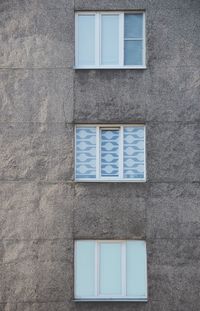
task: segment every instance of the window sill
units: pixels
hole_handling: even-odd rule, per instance
[[[103,298],[101,299],[95,298],[93,299],[75,299],[72,301],[77,302],[146,302],[148,301],[147,298],[142,298],[140,299],[141,298],[136,299],[130,298],[126,298],[122,299],[124,298],[119,299],[113,298]]]
[[[139,70],[143,69],[144,70],[148,68],[145,66],[128,66],[114,67],[110,66],[102,67],[82,67],[74,66],[73,68],[76,70],[104,70],[108,69],[119,70],[125,70],[127,69],[136,70],[140,69]]]
[[[77,180],[79,179],[73,181],[79,183],[83,183],[87,182],[86,183],[90,182],[95,183],[109,183],[107,182],[114,183],[144,183],[146,182],[146,178],[145,180],[86,180],[88,179],[82,180]]]

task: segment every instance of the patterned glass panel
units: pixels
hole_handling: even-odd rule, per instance
[[[144,179],[144,128],[140,127],[125,127],[124,130],[124,178],[131,179]]]
[[[101,130],[101,154],[100,152],[101,158],[101,176],[104,177],[118,177],[119,175],[119,130]]]
[[[76,178],[79,179],[95,179],[96,177],[96,127],[86,127],[84,128],[76,128]]]

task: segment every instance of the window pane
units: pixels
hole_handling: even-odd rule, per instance
[[[76,244],[76,269],[75,294],[77,298],[80,297],[88,297],[96,295],[94,291],[95,287],[95,242],[91,241],[77,241]]]
[[[119,64],[119,16],[117,15],[102,15],[101,18],[101,64],[106,65],[112,65]]]
[[[76,178],[79,179],[92,179],[96,178],[96,127],[87,127],[85,128],[76,128]]]
[[[78,18],[78,65],[94,65],[95,63],[95,15],[79,15]]]
[[[144,177],[144,128],[142,127],[124,127],[124,178],[141,179],[145,178]]]
[[[127,244],[127,295],[130,296],[137,298],[147,298],[147,273],[146,264],[147,266],[146,257],[146,245],[144,241],[128,241]]]
[[[101,243],[100,246],[100,294],[103,295],[120,295],[121,293],[121,245],[118,243]]]
[[[119,173],[119,130],[101,130],[101,176],[104,177],[118,177]]]
[[[125,38],[142,38],[143,36],[143,14],[125,14]]]
[[[124,45],[124,50],[125,48],[124,55],[124,59],[125,65],[143,65],[143,42],[139,40],[137,41],[129,40],[125,40]]]

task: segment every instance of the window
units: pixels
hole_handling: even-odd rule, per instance
[[[76,126],[76,133],[75,138],[76,142],[75,169],[75,179],[78,181],[145,181],[145,129],[144,125],[122,125],[110,126],[93,125],[89,126],[84,125]]]
[[[85,12],[78,12],[76,15],[76,61],[75,59],[76,68],[145,68],[145,19],[144,12]]]
[[[108,241],[80,240],[75,242],[75,300],[120,300],[143,301],[147,301],[147,269],[146,246],[145,241]]]

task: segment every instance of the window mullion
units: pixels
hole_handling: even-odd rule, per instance
[[[146,66],[146,30],[145,26],[146,28],[146,23],[145,19],[146,17],[144,12],[143,14],[143,66]]]
[[[119,151],[119,178],[122,179],[123,179],[123,126],[120,126],[120,136]]]
[[[76,12],[75,17],[75,66],[79,66],[78,59],[79,46],[78,45],[78,15]]]
[[[144,126],[144,180],[146,180],[146,126]]]
[[[120,13],[119,16],[119,66],[123,66],[124,64],[124,13]]]
[[[95,63],[96,67],[99,67],[100,65],[100,13],[96,13],[95,16],[95,27],[96,25],[95,32]]]
[[[98,125],[96,128],[96,179],[99,180],[100,178],[100,129]]]

